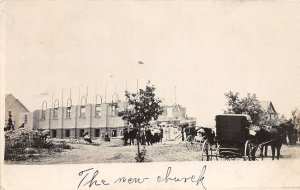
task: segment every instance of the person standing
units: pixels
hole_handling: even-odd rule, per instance
[[[145,131],[146,141],[149,146],[151,144],[152,146],[152,134],[150,129],[148,128],[150,127],[146,127]]]
[[[124,138],[123,136],[124,142],[124,146],[127,146],[128,142],[129,134],[127,128],[125,127],[123,131],[123,134]]]
[[[14,130],[14,126],[12,120],[11,116],[12,117],[13,116],[9,115],[7,127],[8,130]]]
[[[159,130],[160,132],[160,142],[162,143],[163,136],[163,132],[164,132],[162,127],[160,126]]]
[[[129,133],[129,137],[130,141],[129,143],[130,145],[134,145],[134,141],[135,135],[133,129],[133,127],[130,127]]]
[[[184,134],[184,130],[185,126],[182,125],[181,128],[182,141],[186,140],[185,139]]]

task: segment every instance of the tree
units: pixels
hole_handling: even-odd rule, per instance
[[[296,128],[299,130],[300,130],[300,112],[299,108],[295,108],[295,109],[291,111],[291,118],[293,122],[294,123]]]
[[[241,98],[239,97],[239,93],[234,93],[230,91],[229,93],[225,93],[225,96],[227,100],[227,110],[224,111],[225,114],[248,114],[251,118],[253,122],[254,125],[268,124],[267,115],[267,114],[262,108],[255,94],[251,95],[249,93],[247,97]]]
[[[121,116],[123,120],[125,120],[132,124],[134,127],[138,129],[138,161],[143,161],[143,158],[140,152],[139,142],[140,132],[141,127],[144,126],[149,123],[149,121],[153,120],[157,120],[158,116],[162,114],[163,113],[163,109],[160,105],[162,101],[158,98],[155,97],[155,87],[150,85],[150,81],[149,81],[146,86],[145,90],[141,89],[140,88],[138,93],[131,93],[127,91],[125,91],[125,95],[128,101],[128,107],[125,111],[119,112],[119,116]]]

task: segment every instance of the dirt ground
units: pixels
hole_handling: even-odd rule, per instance
[[[136,162],[135,158],[137,151],[137,145],[122,146],[122,140],[114,139],[110,142],[102,142],[98,144],[69,144],[74,148],[70,150],[65,150],[61,153],[57,153],[41,158],[38,160],[31,160],[14,162],[10,161],[4,163],[8,164],[40,165],[57,164],[72,164],[95,163],[123,163]],[[145,146],[146,150],[146,155],[145,162],[161,162],[184,161],[201,161],[201,151],[195,151],[187,150],[184,142],[178,141],[168,141],[170,142],[165,142],[148,146]],[[294,146],[283,145],[281,152],[282,157],[279,159],[300,159],[300,141],[298,144]],[[268,157],[263,160],[266,161],[272,161],[271,157]],[[269,156],[271,155],[271,151],[269,147]],[[238,161],[243,159],[237,159]]]

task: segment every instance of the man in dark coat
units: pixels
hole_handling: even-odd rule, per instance
[[[133,145],[134,145],[134,138],[136,138],[136,135],[134,130],[133,127],[130,127],[129,134],[130,143],[128,144]]]
[[[123,132],[124,138],[124,146],[127,146],[129,137],[129,133],[127,129],[128,128],[124,128]]]
[[[152,146],[152,134],[150,129],[148,128],[150,127],[146,127],[145,131],[146,141],[149,146],[151,144]]]
[[[14,126],[12,120],[11,115],[9,115],[7,126],[7,129],[10,130],[14,130]]]
[[[160,129],[160,135],[159,133],[160,139],[161,144],[162,143],[163,135],[163,129],[160,125],[159,131]]]

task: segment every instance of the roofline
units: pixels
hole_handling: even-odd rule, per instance
[[[271,101],[270,100],[270,104],[277,115],[277,112],[274,107]]]
[[[252,121],[251,117],[247,114],[218,114],[220,115],[216,115],[215,117],[220,116],[234,116],[239,117],[237,116],[242,116],[246,117],[247,120],[251,122],[252,122]]]
[[[13,97],[15,100],[16,101],[20,104],[20,106],[24,108],[26,112],[31,112],[26,108],[28,107],[24,106],[24,104],[12,94],[11,93],[7,94],[5,96],[6,99],[8,95],[9,97],[9,95]]]

